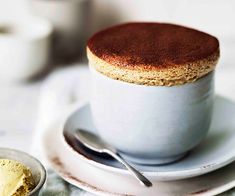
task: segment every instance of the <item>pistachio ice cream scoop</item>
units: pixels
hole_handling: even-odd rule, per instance
[[[35,184],[30,169],[18,161],[6,159],[0,159],[0,195],[3,196],[22,196],[26,195],[34,188]]]

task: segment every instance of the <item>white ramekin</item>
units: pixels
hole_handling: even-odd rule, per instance
[[[170,87],[164,86],[150,86],[133,84],[117,80],[112,79],[102,74],[91,68],[92,78],[92,85],[91,108],[94,121],[100,135],[103,139],[113,145],[131,160],[143,164],[162,164],[174,161],[185,155],[190,150],[200,143],[206,135],[210,125],[213,105],[214,85],[214,71],[207,75],[192,83]]]

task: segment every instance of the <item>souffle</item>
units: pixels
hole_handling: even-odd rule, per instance
[[[90,66],[100,73],[113,79],[141,85],[160,86],[173,86],[193,82],[206,75],[210,72],[214,70],[218,60],[220,51],[218,39],[215,37],[206,33],[190,28],[173,24],[161,23],[126,23],[106,29],[97,33],[90,38],[87,45],[87,52]]]

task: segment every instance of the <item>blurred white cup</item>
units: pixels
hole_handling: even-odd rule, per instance
[[[53,29],[51,24],[45,20],[39,18],[31,17],[24,21],[16,20],[4,21],[0,21],[0,82],[15,82],[20,80],[27,79],[39,73],[44,68],[47,63],[49,58],[50,48],[50,37],[52,33]]]
[[[89,25],[90,5],[90,0],[30,0],[29,3],[31,8],[32,14],[38,16],[43,17],[50,21],[53,25],[54,29],[53,40],[53,60],[60,62],[66,61],[66,62],[75,60],[82,55],[82,51],[84,52],[85,46],[85,42],[88,32]]]

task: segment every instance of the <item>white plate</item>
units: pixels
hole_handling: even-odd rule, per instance
[[[43,140],[43,145],[46,156],[51,165],[54,169],[63,179],[76,186],[93,193],[100,195],[123,195],[121,194],[130,195],[162,195],[160,196],[169,195],[201,195],[208,196],[218,194],[227,190],[235,186],[235,162],[223,168],[202,176],[181,180],[174,181],[160,182],[153,178],[153,187],[149,188],[142,187],[134,178],[124,171],[119,169],[111,169],[112,167],[97,163],[84,157],[85,156],[79,154],[67,145],[62,138],[62,121],[60,121],[46,131]],[[221,110],[222,117],[225,113],[227,115],[234,119],[234,105],[223,98],[218,98],[216,102],[217,103],[216,110]],[[224,118],[221,122],[223,125],[225,136],[231,125],[228,118]],[[224,139],[221,133],[218,138]],[[218,143],[210,148],[214,148]],[[219,158],[223,158],[222,154]],[[226,146],[227,144],[221,143]],[[228,138],[232,136],[231,134]]]
[[[222,167],[230,163],[235,160],[235,104],[232,102],[222,97],[215,97],[215,106],[212,120],[212,124],[208,135],[204,141],[186,157],[179,161],[171,164],[160,166],[150,166],[136,165],[134,166],[144,173],[148,177],[153,180],[159,180],[163,181],[170,180],[175,180],[198,176],[212,171]],[[100,154],[96,154],[89,151],[77,142],[73,135],[74,131],[81,128],[95,132],[97,132],[93,124],[89,104],[87,104],[78,109],[67,119],[64,130],[65,145],[69,146],[69,149],[76,152],[77,158],[81,159],[86,162],[107,171],[125,175],[129,174],[122,166],[114,160],[108,157],[100,156]]]

